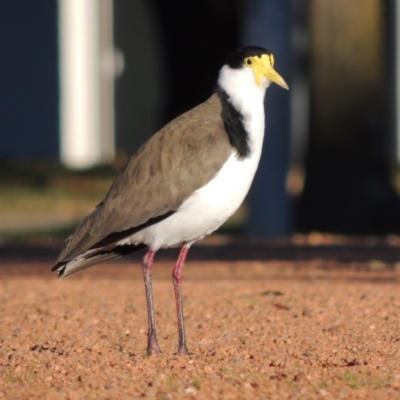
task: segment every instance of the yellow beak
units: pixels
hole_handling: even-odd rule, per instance
[[[253,61],[251,65],[255,75],[257,84],[260,85],[263,77],[265,77],[272,82],[277,84],[283,88],[289,90],[289,87],[283,78],[273,69],[274,59],[272,55],[268,55],[264,54],[261,58],[256,56],[251,60]]]
[[[287,90],[289,90],[289,87],[283,78],[272,68],[270,68],[270,69],[264,72],[264,74],[270,81],[275,83]]]

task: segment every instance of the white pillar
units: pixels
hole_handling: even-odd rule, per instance
[[[61,160],[66,165],[72,168],[87,168],[112,161],[114,154],[114,60],[112,14],[112,0],[59,0],[60,84],[60,130],[61,134],[60,147]]]

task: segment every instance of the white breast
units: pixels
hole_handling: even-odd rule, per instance
[[[243,160],[239,160],[236,154],[232,154],[218,174],[207,184],[199,189],[180,206],[176,213],[166,219],[139,232],[132,236],[129,241],[136,243],[144,243],[154,249],[177,246],[183,243],[198,240],[211,233],[221,226],[238,208],[243,201],[251,185],[259,160],[259,154]]]

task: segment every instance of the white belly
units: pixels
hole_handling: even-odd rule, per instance
[[[128,240],[132,243],[144,243],[154,249],[177,246],[200,239],[216,230],[235,212],[243,201],[251,185],[260,157],[260,151],[258,151],[249,158],[240,161],[236,154],[232,154],[218,174],[207,184],[198,190],[181,205],[175,214],[160,222],[132,235]]]

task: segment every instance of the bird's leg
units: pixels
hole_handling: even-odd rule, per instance
[[[148,320],[148,337],[147,354],[151,355],[153,351],[156,353],[161,353],[161,350],[158,344],[156,333],[153,302],[152,287],[151,274],[153,262],[155,251],[151,249],[146,253],[143,259],[142,267],[145,286],[147,304]]]
[[[183,308],[182,295],[181,291],[182,271],[183,267],[190,245],[191,244],[185,244],[182,248],[179,255],[177,262],[173,270],[173,279],[175,295],[176,307],[177,311],[178,327],[179,340],[178,349],[178,354],[183,355],[188,355],[189,353],[187,349],[186,342],[184,321]]]

